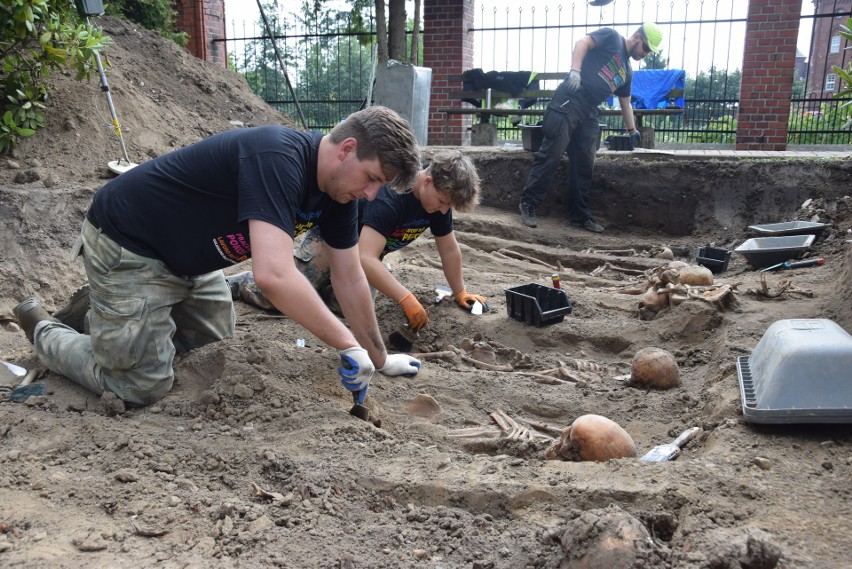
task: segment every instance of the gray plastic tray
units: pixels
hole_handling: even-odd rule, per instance
[[[818,238],[822,233],[831,224],[803,221],[788,221],[788,222],[754,225],[747,227],[753,232],[765,236],[783,236],[813,234]]]
[[[801,257],[809,249],[815,239],[815,234],[804,235],[754,238],[749,239],[737,247],[735,251],[743,255],[751,266],[756,269],[764,268]]]
[[[744,418],[749,423],[852,423],[852,336],[831,320],[823,319],[792,319],[776,321],[768,328],[750,356],[738,357],[737,365]]]

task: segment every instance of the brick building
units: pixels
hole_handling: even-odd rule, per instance
[[[214,40],[225,38],[225,0],[174,0],[174,5],[178,15],[175,28],[179,31],[186,32],[189,36],[188,50],[199,59],[227,67],[227,56],[224,42],[215,42]]]
[[[821,98],[828,98],[836,94],[841,87],[838,77],[832,66],[844,67],[849,63],[849,58],[845,52],[848,42],[839,35],[840,27],[845,25],[852,12],[852,0],[813,0],[815,18],[809,59],[807,87],[805,93],[806,97]]]

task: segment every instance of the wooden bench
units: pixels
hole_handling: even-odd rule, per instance
[[[514,94],[502,91],[482,89],[478,90],[459,91],[452,93],[452,97],[464,101],[468,106],[439,107],[437,111],[446,115],[444,131],[445,137],[448,129],[450,117],[454,115],[476,115],[479,119],[479,124],[488,124],[491,117],[512,117],[543,116],[546,108],[496,108],[494,102],[509,99],[538,99],[539,103],[545,104],[555,95],[555,89],[527,89]],[[636,126],[642,135],[643,148],[654,148],[654,127],[643,125],[642,118],[646,116],[675,116],[684,114],[683,108],[646,109],[634,109],[633,113],[636,121]],[[540,81],[562,81],[568,73],[537,73],[533,79]],[[490,91],[491,108],[477,108],[464,100],[468,99],[482,100],[483,106],[489,98]],[[621,110],[601,108],[599,112],[601,116],[621,116]],[[667,93],[666,98],[678,98],[683,96],[683,91],[674,89]],[[463,75],[452,75],[448,80],[463,83],[464,79]]]

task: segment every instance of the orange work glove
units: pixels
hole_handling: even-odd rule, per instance
[[[465,309],[470,310],[476,301],[480,302],[486,311],[488,307],[487,300],[485,297],[478,295],[470,294],[464,289],[454,297],[458,305]]]
[[[415,330],[419,330],[428,324],[429,318],[427,312],[413,294],[414,293],[410,292],[402,298],[399,303],[403,308],[407,317],[410,329]]]

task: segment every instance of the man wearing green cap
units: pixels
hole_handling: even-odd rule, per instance
[[[625,129],[636,143],[641,138],[636,128],[631,102],[632,68],[629,59],[640,61],[650,53],[659,51],[663,33],[655,23],[645,23],[626,39],[611,28],[603,28],[586,35],[576,42],[572,56],[572,69],[557,89],[544,114],[542,128],[543,140],[537,152],[520,200],[520,209],[523,223],[529,227],[536,227],[536,207],[545,199],[562,155],[567,150],[570,159],[568,205],[569,220],[571,224],[599,234],[605,230],[593,217],[587,203],[593,173],[599,130],[598,105],[614,94],[618,97]]]

